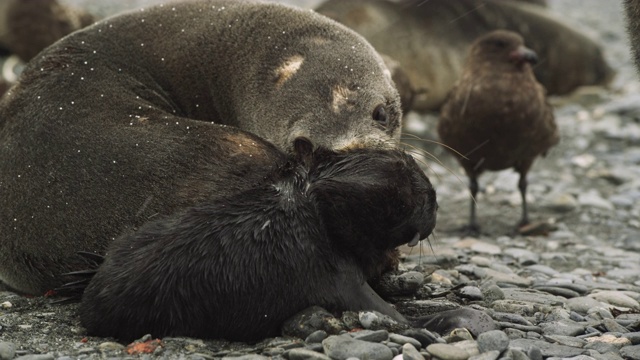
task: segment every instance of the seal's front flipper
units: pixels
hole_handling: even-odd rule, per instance
[[[459,328],[466,328],[475,337],[484,332],[499,329],[492,318],[484,312],[469,308],[459,308],[426,316],[408,319],[412,326],[419,328],[426,328],[427,330],[436,332],[444,336],[454,329]]]

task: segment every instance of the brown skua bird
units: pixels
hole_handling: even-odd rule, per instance
[[[559,137],[552,110],[546,99],[546,90],[535,79],[531,65],[537,61],[536,53],[525,47],[521,36],[511,31],[497,30],[478,38],[472,45],[461,76],[442,107],[438,129],[440,137],[459,161],[469,178],[469,187],[472,197],[468,230],[474,232],[480,230],[476,219],[475,200],[478,190],[478,177],[485,171],[497,171],[512,168],[520,175],[518,186],[522,197],[522,215],[519,226],[529,224],[526,198],[527,174],[537,156],[546,154],[550,147],[558,143]]]

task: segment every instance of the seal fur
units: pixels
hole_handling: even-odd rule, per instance
[[[265,139],[288,153],[295,138],[306,137],[315,145],[334,150],[360,148],[395,149],[402,124],[399,98],[381,58],[361,36],[341,25],[313,12],[272,4],[247,2],[198,0],[143,9],[104,20],[68,36],[46,49],[30,62],[17,83],[0,102],[0,242],[0,281],[19,292],[39,295],[62,284],[58,275],[87,267],[74,253],[80,251],[103,253],[110,242],[126,230],[139,227],[154,217],[205,202],[211,197],[237,191],[263,177],[277,150],[256,140]]]
[[[409,242],[417,235],[422,239],[430,234],[435,224],[436,203],[434,191],[429,181],[411,157],[400,151],[355,150],[337,154],[320,149],[311,155],[307,150],[303,163],[292,161],[284,163],[261,184],[240,193],[180,211],[168,217],[157,219],[118,239],[109,247],[106,258],[84,293],[80,309],[81,320],[90,335],[114,337],[122,341],[130,341],[149,333],[156,337],[183,336],[248,341],[279,335],[281,323],[296,313],[312,305],[318,305],[333,311],[377,310],[405,324],[407,320],[377,295],[365,281],[378,274],[378,266],[395,247]]]

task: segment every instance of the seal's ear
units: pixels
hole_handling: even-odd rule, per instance
[[[311,165],[313,156],[313,149],[314,147],[312,141],[305,137],[297,137],[294,141],[294,151],[296,155],[296,160],[304,164],[308,169]]]

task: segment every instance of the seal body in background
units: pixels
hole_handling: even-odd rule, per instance
[[[438,110],[461,73],[466,56],[473,41],[479,36],[497,29],[509,30],[521,34],[526,42],[540,57],[540,62],[534,70],[537,78],[550,94],[565,94],[582,85],[605,85],[613,78],[614,72],[606,62],[600,46],[588,37],[564,23],[544,7],[523,1],[481,0],[404,0],[398,1],[376,0],[329,0],[318,6],[317,11],[346,25],[363,35],[378,51],[394,58],[408,75],[414,88],[428,90],[415,97],[412,109],[418,111]]]
[[[275,4],[204,0],[161,5],[109,18],[69,35],[45,50],[30,62],[17,83],[0,102],[0,239],[0,282],[19,292],[39,295],[62,284],[59,274],[87,267],[76,255],[77,250],[103,253],[110,242],[128,229],[135,229],[159,215],[171,214],[214,197],[243,189],[261,179],[272,164],[264,161],[274,149],[289,153],[294,139],[304,136],[317,146],[332,150],[396,148],[401,126],[400,100],[382,60],[366,40],[348,28],[316,13]],[[257,136],[275,145],[276,149],[256,142]]]

